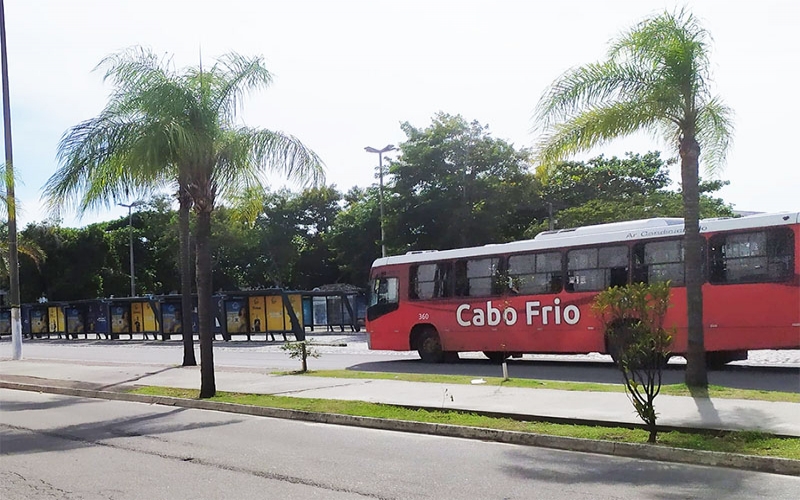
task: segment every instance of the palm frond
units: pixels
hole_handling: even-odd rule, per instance
[[[569,70],[556,80],[545,92],[539,102],[536,113],[537,121],[546,127],[572,115],[578,110],[611,100],[624,100],[646,91],[652,86],[653,76],[632,65],[622,65],[611,61],[600,64],[592,64]]]
[[[212,69],[211,74],[219,76],[219,85],[215,86],[212,98],[214,111],[230,122],[241,109],[244,97],[247,92],[267,88],[273,82],[273,76],[263,65],[263,57],[248,58],[232,52],[221,56]]]
[[[552,127],[549,132],[542,137],[538,145],[536,159],[541,163],[547,165],[557,162],[568,156],[608,142],[614,139],[632,134],[643,128],[653,125],[655,119],[648,103],[621,103],[617,102],[587,110],[572,117]]]
[[[710,34],[700,26],[697,19],[684,9],[674,13],[665,12],[641,22],[612,42],[606,61],[569,70],[552,84],[540,99],[536,111],[536,130],[544,133],[538,143],[538,158],[542,161],[552,161],[605,143],[619,136],[624,136],[641,129],[660,136],[676,148],[682,136],[696,134],[701,147],[708,152],[709,166],[720,165],[730,144],[731,132],[730,111],[710,96],[708,84]]]
[[[301,142],[298,138],[284,133],[260,129],[241,128],[240,132],[249,136],[250,148],[252,161],[264,171],[269,171],[281,174],[289,180],[297,182],[304,187],[321,185],[325,179],[324,164],[319,156]]]
[[[703,106],[698,115],[697,122],[697,135],[698,141],[701,146],[701,159],[706,171],[710,174],[716,173],[724,163],[732,141],[734,132],[733,117],[733,111],[723,103],[720,98],[715,97]]]

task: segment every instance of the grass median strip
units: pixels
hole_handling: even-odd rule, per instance
[[[569,437],[632,443],[646,443],[648,433],[643,430],[620,428],[557,424],[542,422],[526,422],[503,418],[494,418],[461,411],[434,411],[409,409],[390,405],[353,401],[330,400],[254,394],[218,392],[211,401],[315,412],[398,420],[467,426]],[[768,434],[753,432],[690,433],[672,431],[659,434],[659,446],[776,457],[800,460],[800,438],[780,438]],[[131,393],[193,399],[199,398],[199,390],[152,387],[135,388]]]
[[[499,377],[482,377],[449,375],[373,372],[342,370],[307,371],[304,376],[312,376],[334,378],[361,379],[377,379],[435,383],[458,384],[471,384],[474,379],[479,378],[484,381],[486,385],[527,388],[579,391],[604,392],[625,392],[621,379],[619,384],[613,384],[525,379],[510,379],[506,381]],[[774,391],[739,389],[720,386],[709,386],[708,390],[692,391],[684,384],[663,385],[660,393],[665,395],[721,398],[800,403],[800,393]],[[298,374],[293,372],[281,372],[280,374]]]

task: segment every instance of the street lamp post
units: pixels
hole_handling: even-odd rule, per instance
[[[380,218],[381,240],[381,256],[386,257],[385,237],[384,218],[383,184],[383,178],[382,157],[383,153],[397,150],[394,145],[390,144],[379,150],[371,147],[365,147],[365,151],[372,153],[377,153],[379,156],[379,200]]]
[[[134,259],[132,224],[132,208],[143,204],[139,200],[130,204],[126,204],[118,203],[119,206],[128,208],[129,214],[129,248],[130,270],[130,296],[135,298],[136,294],[135,286]]]

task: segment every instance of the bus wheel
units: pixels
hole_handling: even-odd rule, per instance
[[[483,351],[483,354],[494,364],[500,364],[504,361],[511,357],[511,354],[509,353],[497,351]]]
[[[444,359],[444,353],[442,349],[441,342],[437,331],[433,327],[429,327],[421,332],[418,342],[418,352],[423,362],[430,363],[441,363]]]

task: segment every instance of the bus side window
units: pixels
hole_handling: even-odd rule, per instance
[[[632,253],[633,266],[632,279],[632,283],[648,283],[648,268],[645,262],[645,256],[644,243],[638,243],[634,245]]]
[[[422,299],[443,298],[451,296],[451,284],[450,280],[451,272],[451,263],[441,262],[439,263],[423,264],[411,266],[410,271],[410,277],[409,298],[414,299]]]
[[[460,260],[455,262],[455,280],[454,278],[455,286],[455,296],[462,297],[469,296],[469,281],[467,277],[467,262],[464,260]]]
[[[635,244],[633,251],[633,281],[646,283],[670,281],[671,286],[685,286],[683,240],[677,239],[664,241],[657,241]]]
[[[620,245],[594,248],[587,248],[569,251],[567,255],[568,274],[567,291],[599,291],[610,287],[627,285],[628,279],[628,272],[629,266],[628,247]]]
[[[513,287],[512,292],[524,294],[559,293],[562,287],[562,258],[560,252],[545,252],[547,253],[513,255],[508,258],[508,267],[507,271],[509,282]]]
[[[496,295],[500,295],[501,280],[497,278],[500,276],[500,259],[496,257],[483,258],[456,261],[455,266],[455,296],[483,297]]]
[[[415,265],[409,266],[409,299],[420,299],[418,291],[419,285],[419,266]]]
[[[794,236],[790,229],[780,228],[776,229],[743,233],[717,234],[710,239],[710,282],[715,284],[767,282],[782,281],[792,278],[794,270]]]

